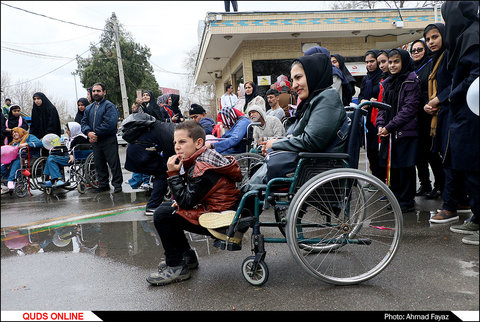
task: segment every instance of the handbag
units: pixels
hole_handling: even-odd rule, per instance
[[[289,174],[294,173],[298,162],[298,153],[291,151],[274,151],[270,149],[267,151],[267,155],[265,159],[267,166],[267,170],[266,174],[264,178],[264,184],[274,178],[285,177]]]

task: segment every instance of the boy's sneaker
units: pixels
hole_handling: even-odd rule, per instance
[[[183,253],[183,259],[188,267],[190,269],[194,269],[198,268],[199,265],[198,260],[196,254],[194,250],[191,249]],[[166,261],[161,261],[158,266],[159,271],[163,270],[163,268],[167,266]]]
[[[47,181],[45,181],[45,187],[49,188],[53,186],[51,181],[49,180]]]
[[[467,234],[474,234],[476,231],[478,236],[478,233],[480,224],[476,224],[470,221],[465,221],[463,224],[459,225],[452,225],[450,228],[451,231],[456,233]]]
[[[191,275],[190,271],[187,265],[184,262],[182,265],[173,267],[167,266],[166,265],[161,267],[158,272],[153,273],[148,276],[146,281],[153,285],[160,286],[169,284],[174,282],[178,282],[189,279]]]
[[[479,245],[479,232],[477,229],[477,231],[470,235],[466,236],[463,239],[462,237],[462,242],[466,244],[473,245]]]
[[[443,209],[439,211],[435,216],[431,217],[429,221],[432,223],[446,223],[459,220],[459,217],[456,212],[453,212],[446,210]]]
[[[55,183],[55,187],[57,187],[65,185],[65,182],[61,181],[63,180],[59,180]]]

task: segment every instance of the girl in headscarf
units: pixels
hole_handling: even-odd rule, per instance
[[[234,107],[225,107],[220,110],[219,117],[226,131],[222,136],[222,140],[211,144],[207,147],[214,149],[221,154],[231,154],[247,152],[246,149],[246,145],[243,139],[246,135],[248,126],[251,122],[249,118],[243,115],[239,116],[236,113]]]
[[[356,81],[349,71],[345,64],[345,59],[342,55],[338,54],[332,54],[331,57],[332,64],[340,70],[346,79],[346,83],[342,82],[342,101],[345,106],[349,106],[355,93],[355,85]]]
[[[47,134],[53,133],[59,136],[61,135],[61,128],[59,116],[58,112],[56,108],[44,94],[40,92],[36,92],[33,96],[33,106],[31,116],[31,121],[30,134],[34,134],[37,138],[41,139]]]
[[[409,212],[415,209],[416,172],[415,167],[418,143],[418,126],[417,122],[418,112],[421,105],[421,84],[414,71],[412,61],[408,52],[402,49],[392,49],[389,53],[389,69],[390,75],[383,83],[384,89],[383,102],[391,106],[392,110],[388,112],[384,110],[379,111],[376,122],[378,129],[378,135],[382,137],[380,156],[381,166],[388,167],[390,174],[388,182],[400,205],[402,212]]]
[[[479,18],[478,13],[479,5],[478,1],[448,1],[442,4],[441,10],[445,23],[445,38],[449,54],[447,68],[452,75],[451,90],[449,95],[450,107],[448,133],[449,140],[446,149],[445,166],[450,167],[453,174],[465,178],[461,182],[466,188],[473,216],[462,225],[450,227],[452,231],[472,234],[471,236],[463,238],[462,242],[474,245],[479,245],[480,204],[480,147],[479,143],[480,131],[479,117],[471,111],[466,102],[466,94],[473,81],[479,77],[479,58],[480,54],[479,35]],[[447,182],[444,189],[447,189]]]
[[[156,119],[162,122],[166,122],[164,116],[161,111],[160,107],[157,104],[152,92],[148,90],[144,90],[142,93],[142,101],[141,105],[143,112],[144,112],[152,116]]]
[[[14,127],[11,131],[12,136],[12,140],[9,145],[16,146],[20,148],[27,147],[28,145],[29,149],[30,157],[34,157],[39,156],[39,149],[43,146],[41,141],[34,135],[28,133],[25,129],[18,127]],[[2,164],[1,167],[2,178],[8,178],[8,183],[7,187],[11,190],[15,188],[15,181],[18,169],[20,169],[20,161],[19,156],[9,164]]]
[[[5,128],[4,130],[2,129],[3,134],[5,138],[3,144],[7,145],[13,140],[11,132],[14,127],[20,127],[27,131],[28,131],[29,127],[27,122],[25,118],[21,115],[20,111],[20,107],[19,105],[13,104],[10,108],[5,124]]]
[[[77,113],[75,117],[74,121],[80,124],[84,114],[86,107],[90,104],[87,98],[79,98],[77,102]]]
[[[258,95],[258,91],[257,86],[253,81],[247,81],[244,86],[245,90],[245,103],[243,107],[243,114],[245,114],[249,107],[253,105],[262,106],[266,111],[265,105],[265,101],[262,97]]]
[[[65,144],[66,150],[62,150],[61,154],[50,154],[47,159],[44,169],[43,174],[49,176],[50,180],[46,181],[45,184],[46,187],[61,186],[66,183],[62,180],[62,175],[60,171],[60,166],[68,166],[74,162],[73,148],[79,144],[88,144],[89,142],[86,136],[81,131],[81,127],[79,123],[75,122],[68,122],[65,129],[68,136]]]

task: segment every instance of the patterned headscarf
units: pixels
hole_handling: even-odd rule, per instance
[[[233,111],[233,107],[225,107],[221,109],[219,113],[220,114],[222,123],[228,128],[232,128],[235,123],[237,122],[238,118],[234,110]]]

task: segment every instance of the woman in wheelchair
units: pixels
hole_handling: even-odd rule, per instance
[[[30,157],[34,157],[39,156],[39,149],[35,149],[43,146],[41,141],[34,135],[29,133],[22,128],[18,127],[14,127],[11,132],[13,139],[10,145],[17,146],[20,148],[27,147],[27,145],[30,149]],[[21,167],[19,155],[18,157],[9,164],[11,165],[6,165],[2,164],[1,166],[2,178],[8,177],[8,189],[11,190],[15,188],[15,182],[17,171]]]
[[[68,136],[65,147],[66,151],[63,147],[58,151],[51,151],[50,155],[49,155],[44,168],[43,174],[49,176],[51,179],[45,182],[45,187],[60,186],[66,184],[62,179],[62,175],[60,170],[60,166],[68,166],[74,162],[73,148],[79,144],[88,144],[89,142],[86,136],[82,133],[80,124],[76,122],[68,122],[66,126],[66,132]]]

